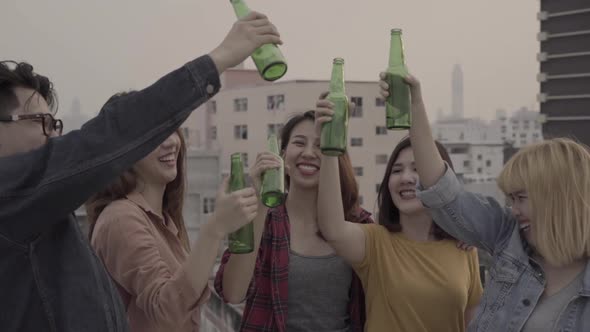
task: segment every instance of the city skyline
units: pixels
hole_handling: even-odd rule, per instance
[[[461,63],[464,72],[465,102],[465,116],[491,119],[496,108],[516,109],[522,106],[536,108],[538,62],[536,58],[539,47],[536,37],[539,23],[536,18],[539,3],[502,1],[480,4],[459,0],[450,5],[437,2],[404,3],[380,1],[363,4],[363,14],[359,15],[358,2],[327,0],[320,3],[308,1],[278,3],[265,0],[249,0],[250,7],[268,13],[281,32],[286,45],[281,46],[289,65],[289,71],[283,80],[306,79],[329,79],[331,59],[339,55],[345,58],[347,66],[345,75],[348,80],[376,80],[379,72],[386,67],[389,45],[389,30],[394,27],[403,28],[406,57],[410,70],[422,81],[426,102],[432,118],[439,108],[450,113],[451,93],[448,82],[454,63]],[[18,27],[18,33],[3,28],[0,33],[3,43],[2,59],[28,60],[42,73],[53,79],[62,103],[61,112],[67,113],[74,96],[79,96],[84,113],[95,115],[109,96],[118,91],[143,88],[162,75],[197,56],[208,52],[220,42],[235,20],[231,7],[226,1],[172,1],[164,3],[150,3],[136,0],[123,3],[107,0],[97,3],[83,3],[61,0],[48,3],[13,1],[4,4],[0,19],[7,26]],[[343,13],[336,18],[330,14],[336,6]],[[252,60],[247,60],[246,67],[253,68]],[[502,24],[498,24],[498,17],[502,17]],[[300,24],[304,16],[306,25]]]

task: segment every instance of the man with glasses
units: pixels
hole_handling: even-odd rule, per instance
[[[99,115],[89,121],[80,129],[61,136],[63,124],[55,118],[56,100],[50,80],[34,72],[32,66],[26,63],[0,62],[0,331],[107,331],[127,331],[125,310],[116,289],[78,227],[73,212],[91,196],[156,148],[183,123],[194,109],[211,97],[220,89],[219,73],[242,62],[257,48],[266,43],[281,44],[277,30],[264,15],[252,13],[236,23],[219,46],[207,55],[198,58],[163,77],[146,89],[113,99],[104,105]]]

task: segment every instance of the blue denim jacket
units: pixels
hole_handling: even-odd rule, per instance
[[[435,185],[418,193],[425,206],[429,207],[435,222],[447,232],[458,239],[490,253],[493,259],[489,272],[490,280],[485,287],[483,297],[474,317],[467,330],[483,332],[507,332],[520,331],[536,305],[545,288],[545,278],[540,268],[529,259],[525,242],[521,239],[519,227],[510,210],[503,207],[492,198],[470,193],[464,190],[451,169],[447,167],[446,173]],[[548,327],[547,331],[568,331],[585,332],[590,331],[590,263],[584,271],[583,286],[558,317],[555,326]]]
[[[95,331],[99,332],[128,331],[125,310],[116,288],[80,230],[72,212],[80,206],[93,194],[152,151],[181,125],[194,109],[219,90],[219,79],[216,67],[208,56],[203,56],[168,74],[146,89],[118,99],[104,106],[99,115],[85,124],[82,128],[57,138],[50,139],[46,145],[28,153],[0,158],[0,331],[75,332]]]

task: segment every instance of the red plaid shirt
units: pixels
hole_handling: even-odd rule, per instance
[[[289,254],[290,226],[285,204],[269,210],[267,216],[256,263],[253,280],[251,281],[247,295],[247,299],[243,314],[240,330],[245,332],[252,331],[273,331],[286,332],[288,289]],[[353,332],[363,332],[365,320],[365,309],[364,294],[361,282],[353,271],[353,276],[350,291],[350,300],[348,307],[351,327]],[[220,297],[226,301],[223,292],[222,282],[224,269],[230,257],[230,253],[226,250],[222,258],[221,264],[216,276],[214,286]],[[359,218],[352,222],[363,223],[373,223],[369,212],[361,209]]]

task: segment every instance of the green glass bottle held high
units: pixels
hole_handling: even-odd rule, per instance
[[[333,156],[338,156],[344,153],[347,147],[347,135],[349,112],[348,98],[345,93],[344,72],[344,60],[341,58],[335,58],[333,61],[332,74],[330,83],[329,92],[327,99],[334,104],[333,111],[334,113],[331,121],[323,124],[321,132],[320,145],[321,152],[326,155]]]
[[[386,101],[386,125],[388,129],[397,130],[409,129],[411,125],[411,106],[409,85],[405,83],[404,78],[408,73],[404,58],[404,53],[401,35],[402,31],[399,29],[391,29],[391,36],[389,62],[385,80],[389,86],[389,95]]]
[[[287,71],[287,63],[282,53],[276,44],[265,44],[255,50],[251,56],[262,78],[268,81],[274,81],[284,76]],[[230,0],[238,19],[250,14],[250,10],[244,0]]]

